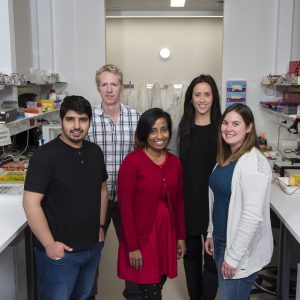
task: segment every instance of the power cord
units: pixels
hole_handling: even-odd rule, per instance
[[[277,181],[279,186],[283,193],[284,193],[288,195],[292,195],[296,193],[296,190],[297,192],[300,188],[300,186],[296,187],[295,188],[291,193],[288,193],[283,187],[283,186],[287,187],[291,187],[291,186],[286,184],[281,180],[277,177],[273,179],[272,182],[273,182]]]
[[[278,127],[278,137],[276,150],[281,154],[283,160],[288,160],[288,157],[287,157],[283,154],[279,148],[280,138],[280,132],[282,125],[282,124],[286,124],[288,122],[285,120],[281,122]]]
[[[22,156],[23,153],[26,152],[27,148],[28,148],[29,140],[29,130],[27,130],[27,132],[26,144],[25,148],[20,153],[16,155],[17,157],[17,159]]]

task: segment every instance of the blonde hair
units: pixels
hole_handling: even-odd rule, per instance
[[[123,83],[123,75],[120,69],[116,66],[112,64],[107,64],[103,66],[96,71],[95,80],[95,81],[98,87],[100,83],[100,78],[99,80],[100,75],[104,72],[109,72],[114,74],[118,76],[119,77],[119,81],[122,85]]]
[[[218,133],[217,144],[217,160],[218,164],[222,165],[226,162],[232,162],[237,160],[244,154],[250,151],[254,147],[260,150],[260,147],[256,131],[253,113],[249,107],[243,104],[237,103],[239,104],[234,104],[228,107],[223,114],[220,121]],[[222,137],[221,130],[222,123],[227,114],[232,111],[234,111],[240,115],[248,128],[252,123],[252,128],[250,132],[246,134],[245,138],[240,148],[236,152],[232,153],[229,145],[224,141]]]

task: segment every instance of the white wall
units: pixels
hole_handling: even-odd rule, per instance
[[[132,81],[137,87],[140,82],[151,83],[157,81],[161,83],[167,83],[171,82],[176,83],[189,82],[195,77],[201,73],[209,73],[221,84],[223,19],[107,19],[106,24],[106,58],[107,63],[113,63],[119,66],[123,70],[125,82]],[[170,60],[164,61],[159,57],[159,50],[163,47],[168,47],[172,50]]]
[[[253,109],[259,134],[260,131],[266,131],[269,142],[277,143],[278,120],[259,109],[259,102],[273,98],[265,95],[265,88],[260,85],[261,78],[269,74],[285,74],[288,70],[288,64],[291,59],[291,40],[293,16],[293,1],[277,0],[253,0],[249,1],[231,0],[224,1],[224,31],[223,62],[222,89],[223,99],[226,99],[226,81],[230,79],[245,79],[247,82],[247,104]]]
[[[37,58],[34,56],[34,62],[39,68],[54,72],[59,73],[61,81],[68,81],[68,86],[67,91],[71,94],[76,94],[84,96],[92,102],[96,101],[99,97],[94,84],[94,75],[97,68],[105,63],[105,13],[104,0],[89,0],[88,3],[78,0],[48,0],[42,1],[32,0],[32,10],[36,10],[32,24],[36,24],[37,28],[37,39],[33,38],[33,44],[37,45],[38,49],[33,49],[33,54],[39,54]]]
[[[11,0],[0,0],[0,37],[1,41],[0,54],[0,72],[8,74],[15,72],[15,51],[13,23],[14,22],[13,17],[13,6]]]
[[[61,75],[61,79],[68,81],[68,89],[69,93],[81,95],[85,97],[92,102],[99,101],[99,97],[94,80],[96,70],[105,63],[105,13],[104,0],[91,0],[87,1],[75,0],[52,0],[53,4],[53,20],[54,62],[54,70]]]
[[[30,0],[23,0],[21,1],[17,0],[13,0],[14,23],[15,39],[16,64],[16,71],[21,74],[24,74],[29,79],[29,68],[33,66],[33,59],[32,36],[31,17]]]
[[[300,0],[295,0],[294,7],[294,17],[293,30],[292,49],[292,55],[291,60],[300,60],[300,36],[299,32],[300,24]]]

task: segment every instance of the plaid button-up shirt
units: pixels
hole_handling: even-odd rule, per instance
[[[117,178],[119,169],[122,162],[126,155],[133,150],[134,136],[136,128],[140,115],[140,113],[129,107],[121,104],[120,115],[116,124],[107,116],[105,114],[102,107],[102,103],[92,108],[93,112],[91,125],[87,137],[87,139],[99,145],[104,153],[104,158],[108,175],[107,186],[108,184],[109,200],[116,202],[117,200]]]

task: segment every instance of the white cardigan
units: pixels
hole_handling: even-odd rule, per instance
[[[243,278],[260,270],[271,261],[273,249],[273,240],[270,219],[270,194],[272,174],[268,161],[260,151],[254,147],[251,151],[241,156],[236,165],[232,176],[231,191],[232,191],[229,205],[227,225],[227,237],[225,254],[224,259],[228,264],[236,269],[236,273],[233,279]],[[208,237],[212,237],[213,233],[212,214],[214,196],[212,191],[209,187],[209,195],[210,211],[208,233]]]

